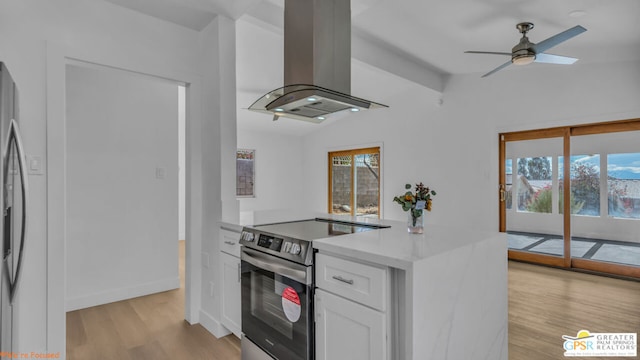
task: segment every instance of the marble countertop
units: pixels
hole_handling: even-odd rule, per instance
[[[392,227],[383,229],[314,240],[313,247],[319,250],[343,255],[386,266],[402,269],[409,269],[417,263],[438,255],[449,252],[455,249],[481,242],[492,238],[504,242],[506,250],[506,234],[497,232],[483,232],[463,227],[447,227],[430,224],[425,225],[424,234],[408,234],[406,222],[363,217],[356,217],[309,212],[294,210],[271,210],[258,212],[241,213],[240,224],[221,222],[220,226],[225,229],[240,232],[243,226],[318,218],[329,218],[362,223],[383,224]]]

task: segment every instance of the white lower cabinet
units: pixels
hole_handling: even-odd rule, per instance
[[[222,286],[221,309],[221,323],[239,338],[241,337],[241,309],[240,258],[240,247],[239,243],[240,233],[233,232],[225,229],[220,229],[220,266]]]
[[[316,359],[321,360],[348,359],[353,360],[384,360],[390,358],[389,339],[390,318],[388,314],[389,302],[389,272],[387,268],[363,263],[347,258],[318,253],[315,260],[316,282],[317,287],[315,295]]]
[[[223,290],[222,299],[222,324],[240,338],[241,332],[241,296],[240,273],[240,259],[225,253],[220,253],[221,257]]]
[[[386,359],[386,318],[385,314],[330,293],[318,289],[315,294],[316,330],[316,359],[320,359],[381,360]]]

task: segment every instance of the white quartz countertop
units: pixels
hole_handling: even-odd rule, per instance
[[[461,247],[474,244],[490,238],[495,238],[504,242],[506,249],[506,234],[498,232],[483,232],[461,226],[457,227],[447,227],[431,224],[425,224],[424,234],[408,234],[406,222],[371,218],[342,216],[293,210],[273,210],[267,211],[244,213],[241,217],[240,224],[221,222],[220,226],[229,230],[240,232],[243,226],[264,224],[318,218],[328,218],[354,222],[390,225],[390,228],[369,231],[314,240],[312,246],[320,251],[330,252],[400,269],[409,269],[416,263]]]
[[[447,252],[491,238],[503,238],[506,247],[506,235],[498,232],[493,233],[483,233],[462,228],[449,228],[437,225],[425,225],[424,234],[408,234],[405,222],[390,222],[394,224],[390,228],[317,240],[313,242],[314,248],[322,251],[326,251],[360,259],[387,266],[403,269],[409,269],[416,263]]]

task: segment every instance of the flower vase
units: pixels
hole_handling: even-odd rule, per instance
[[[421,212],[420,216],[416,217],[414,216],[413,211],[409,211],[408,214],[408,218],[407,229],[408,233],[417,234],[421,234],[423,233],[424,223],[424,219],[423,212]]]

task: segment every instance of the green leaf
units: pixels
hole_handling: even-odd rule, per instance
[[[405,187],[405,189],[411,189],[412,185],[411,187],[411,184],[406,184]]]
[[[411,204],[407,203],[405,203],[402,205],[403,211],[409,211],[411,208]]]
[[[432,190],[431,193],[431,195],[434,195],[435,197],[436,193],[436,192]]]

